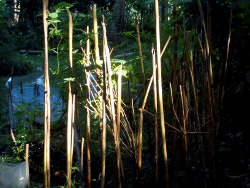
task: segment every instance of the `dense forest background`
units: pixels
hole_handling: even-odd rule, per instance
[[[47,1],[27,0],[0,0],[0,47],[1,105],[0,130],[1,134],[0,149],[1,161],[13,163],[25,160],[25,144],[29,144],[30,187],[169,187],[174,188],[187,187],[250,188],[250,137],[249,133],[250,77],[249,49],[250,33],[250,3],[246,0],[161,0],[81,0],[70,0],[66,1],[54,0]],[[49,73],[50,86],[60,89],[60,94],[65,103],[65,108],[61,113],[61,120],[51,123],[49,139],[46,126],[39,124],[33,120],[38,113],[36,108],[28,112],[30,118],[23,118],[26,111],[21,109],[15,116],[22,119],[12,128],[9,124],[9,108],[8,103],[9,91],[4,84],[11,76],[16,80],[21,79],[28,75],[41,76],[40,68]],[[49,158],[49,166],[43,165],[44,158]],[[48,52],[48,68],[46,64],[46,52]],[[47,25],[48,37],[44,37]],[[46,154],[46,146],[51,151]],[[48,50],[44,47],[48,41]],[[48,138],[50,145],[45,144]],[[22,109],[28,104],[23,104]]]

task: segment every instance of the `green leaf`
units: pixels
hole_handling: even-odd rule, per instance
[[[54,12],[52,13],[51,14],[50,12],[49,17],[53,18],[57,18],[58,17],[58,13]]]
[[[126,77],[127,78],[128,71],[125,69],[123,69],[122,72],[122,76]]]
[[[67,82],[71,81],[75,81],[75,78],[70,77],[68,78],[64,78],[64,83]]]
[[[72,167],[72,170],[76,170],[79,171],[79,168],[77,167]]]
[[[55,9],[65,8],[68,9],[72,7],[74,5],[66,2],[62,2],[58,3],[58,4],[54,6],[54,10]]]

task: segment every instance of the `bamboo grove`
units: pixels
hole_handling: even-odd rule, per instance
[[[68,83],[67,90],[68,94],[67,101],[67,161],[67,187],[74,187],[72,181],[72,166],[79,165],[78,181],[80,186],[89,188],[97,186],[93,179],[98,177],[97,184],[101,187],[139,187],[148,185],[171,188],[179,181],[186,185],[193,185],[197,177],[201,187],[215,187],[218,180],[216,172],[217,164],[216,156],[218,148],[217,138],[220,127],[220,112],[222,107],[227,67],[227,62],[230,46],[230,23],[228,29],[228,41],[225,45],[226,53],[225,61],[221,64],[219,70],[213,65],[211,51],[211,16],[208,10],[204,16],[203,9],[208,7],[202,7],[200,0],[196,1],[199,12],[196,16],[196,23],[189,29],[184,27],[181,35],[178,9],[178,4],[173,4],[171,19],[176,20],[172,27],[172,35],[166,36],[161,30],[159,2],[154,0],[155,38],[151,49],[147,49],[151,64],[151,75],[147,77],[144,69],[145,63],[141,40],[140,21],[136,19],[135,27],[138,49],[137,53],[141,70],[141,84],[136,87],[140,92],[137,100],[123,95],[130,92],[130,79],[124,77],[123,72],[126,68],[126,63],[114,67],[112,63],[112,50],[109,46],[105,17],[97,18],[97,7],[93,4],[92,9],[93,25],[87,25],[84,29],[87,34],[92,33],[94,37],[86,39],[85,46],[81,46],[82,60],[82,68],[80,73],[74,69],[73,53],[74,21],[72,14],[68,8]],[[49,100],[46,96],[49,95],[49,78],[45,75],[46,99],[44,150],[44,187],[50,187],[50,145]],[[43,0],[45,62],[44,67],[44,73],[48,76],[48,57],[46,15],[49,11],[46,0]],[[191,174],[194,167],[200,177]],[[179,46],[180,37],[183,37],[183,47]],[[74,84],[79,88],[78,92],[74,92]],[[162,66],[168,60],[167,70]],[[232,22],[232,13],[228,23]],[[80,123],[79,119],[84,119],[84,123]],[[83,83],[87,87],[82,87]],[[80,97],[84,95],[84,100]]]

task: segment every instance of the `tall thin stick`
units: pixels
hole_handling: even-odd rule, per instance
[[[84,149],[84,138],[82,138],[81,145],[81,162],[80,166],[81,168],[80,169],[82,173],[82,175],[84,175],[83,171],[83,167],[84,163],[83,164],[84,155],[83,157]]]
[[[87,103],[87,134],[86,132],[87,136],[87,187],[90,188],[91,188],[91,160],[90,143],[90,116],[89,103]],[[88,89],[87,90],[87,97],[90,102],[90,91],[91,93],[90,86],[90,72],[89,68],[90,64],[90,41],[88,38],[87,42],[86,51],[87,64],[86,62],[86,77]],[[89,33],[89,28],[87,25],[87,33]]]
[[[107,128],[106,123],[106,114],[107,96],[107,65],[106,63],[107,59],[106,54],[106,50],[107,49],[103,48],[103,67],[102,65],[103,71],[103,92],[102,109],[102,117],[103,115],[102,124],[102,169],[101,184],[101,188],[103,188],[105,187],[106,169],[106,132]],[[102,26],[103,28],[103,33],[107,31],[106,30],[104,20],[104,16],[103,18]],[[107,45],[106,44],[106,32],[103,39],[103,46]]]
[[[106,63],[103,63],[103,87],[102,110],[102,150],[101,148],[102,154],[102,165],[101,182],[101,188],[103,188],[105,187],[106,169],[106,102],[106,79]],[[105,60],[105,53],[103,53],[103,57]]]
[[[140,61],[141,71],[143,87],[143,92],[145,96],[146,93],[146,80],[145,76],[144,63],[142,51],[142,46],[141,42],[140,31],[138,23],[136,23],[137,38],[138,46]],[[145,114],[146,116],[146,124],[148,135],[148,141],[149,151],[150,149],[149,153],[153,153],[152,150],[153,150],[151,138],[151,127],[149,121],[149,114]],[[146,111],[148,111],[148,107],[147,103],[145,107]],[[153,159],[153,156],[152,157]]]
[[[167,158],[168,160],[167,151],[166,130],[165,128],[163,103],[162,84],[161,65],[161,57],[160,38],[160,34],[159,15],[159,5],[158,0],[155,0],[155,5],[156,31],[156,49],[157,67],[158,85],[158,95],[160,118],[161,129],[162,137],[162,143],[163,155],[165,172],[165,176],[166,186],[168,188],[169,187],[168,174],[168,167]]]
[[[153,86],[154,106],[154,127],[155,145],[155,155],[154,159],[155,163],[155,179],[156,187],[158,187],[158,111],[157,94],[157,80],[156,71],[153,71]],[[152,69],[155,70],[156,70],[156,59],[155,50],[156,49],[152,48]]]
[[[104,16],[103,18],[103,23],[102,21],[103,31],[103,57],[105,57],[105,59],[103,59],[104,63],[106,64],[107,72],[108,86],[110,103],[110,114],[113,127],[114,142],[117,158],[117,160],[119,160],[118,153],[119,153],[118,150],[117,133],[117,126],[115,108],[114,103],[114,99],[112,81],[112,74],[111,65],[109,48],[108,46],[106,32],[106,26],[104,20]],[[117,176],[118,186],[119,188],[122,186],[121,183],[121,169],[119,164],[117,167]],[[117,161],[117,165],[119,162],[120,161]]]
[[[72,113],[73,105],[73,98],[71,82],[70,80],[68,83],[68,103],[67,122],[67,184],[68,188],[71,188],[72,184],[71,176],[72,166],[72,148],[73,142],[72,144],[73,139],[72,136],[72,129],[73,111]],[[66,12],[68,13],[69,25],[69,42],[68,40],[69,46],[69,77],[72,77],[73,71],[73,56],[72,52],[73,48],[73,27],[72,16],[69,10]]]
[[[45,103],[44,101],[45,106],[44,119],[44,186],[45,188],[49,188],[50,186],[50,85],[49,81],[48,54],[48,33],[47,22],[46,17],[47,19],[48,4],[48,0],[43,0],[43,18],[44,38],[44,84],[45,82],[44,91],[44,97]]]
[[[117,85],[117,109],[116,113],[117,119],[116,117],[117,127],[117,134],[116,138],[117,148],[117,167],[120,171],[121,175],[121,181],[124,180],[123,166],[121,157],[120,144],[120,134],[121,116],[121,106],[122,88],[122,66],[121,66],[118,74]]]
[[[139,110],[140,110],[138,130],[137,137],[138,153],[138,160],[137,158],[138,164],[138,176],[137,174],[138,182],[138,186],[140,186],[141,176],[142,160],[142,151],[143,141],[142,137],[143,129],[143,115],[149,92],[150,88],[152,84],[153,78],[153,74],[148,85],[148,87],[145,94],[142,106]],[[155,71],[154,69],[153,71]]]
[[[30,182],[29,175],[29,144],[26,144],[26,151],[25,149],[26,153],[25,156],[26,168],[26,172],[25,170],[26,174],[25,175],[27,179],[27,186],[28,188],[30,184],[29,180]]]
[[[96,4],[94,4],[93,7],[93,25],[94,39],[95,55],[95,63],[97,63],[98,64],[100,60],[99,50],[98,37],[98,28],[97,17],[96,8]]]

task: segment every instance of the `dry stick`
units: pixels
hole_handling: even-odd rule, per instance
[[[116,117],[117,125],[117,135],[116,139],[117,145],[117,168],[120,169],[121,173],[121,181],[124,181],[124,177],[123,166],[121,158],[120,143],[120,133],[121,115],[121,98],[122,92],[121,94],[122,88],[122,65],[118,73],[117,86],[117,109],[116,113],[117,119]]]
[[[48,64],[48,31],[46,17],[47,19],[48,4],[48,0],[43,0],[43,18],[44,38],[44,81],[45,85],[44,90],[45,110],[44,115],[44,186],[45,188],[49,188],[50,186],[50,91],[49,74],[48,69],[49,71]]]
[[[144,94],[146,90],[145,77],[144,64],[142,54],[142,50],[140,38],[140,32],[138,24],[136,23],[137,38],[139,53],[140,63],[142,75],[142,79],[144,90]]]
[[[158,112],[157,95],[157,80],[156,71],[154,71],[153,74],[153,86],[154,94],[153,92],[154,100],[154,126],[155,144],[155,159],[154,157],[155,163],[155,179],[156,187],[158,187],[158,154]],[[155,70],[156,68],[156,58],[155,51],[152,47],[152,69]]]
[[[106,168],[106,103],[107,105],[106,96],[106,63],[103,63],[102,67],[103,69],[103,87],[102,110],[102,146],[101,150],[102,152],[102,165],[101,182],[101,188],[104,188],[105,186]],[[103,55],[103,59],[106,59],[106,56],[104,52]]]
[[[143,143],[142,138],[143,119],[143,114],[144,110],[147,100],[148,95],[153,79],[153,74],[148,85],[148,87],[145,94],[144,99],[142,106],[139,110],[140,111],[139,120],[138,131],[137,135],[138,151],[138,183],[140,186],[140,179],[142,163],[142,147]],[[153,71],[155,71],[154,69]]]
[[[167,157],[168,159],[167,152],[167,148],[166,133],[164,119],[163,99],[162,88],[162,84],[161,65],[161,57],[160,52],[161,54],[160,43],[160,35],[159,16],[159,7],[158,0],[155,0],[155,9],[156,27],[156,49],[157,67],[158,85],[158,94],[159,106],[160,110],[159,111],[160,115],[160,119],[162,138],[162,144],[163,154],[165,173],[166,187],[168,188],[169,186],[168,168]]]
[[[87,126],[86,132],[87,136],[87,187],[90,188],[91,188],[91,160],[90,143],[90,116],[89,103],[87,103]],[[91,40],[87,39],[86,54],[87,61],[86,66],[86,71],[87,89],[87,98],[89,101],[91,100],[90,95],[91,90],[90,85],[90,72],[89,68],[90,64],[90,41]],[[87,25],[87,35],[89,32],[89,28]]]
[[[84,149],[84,138],[82,138],[81,147],[81,161],[80,168],[81,166],[80,170],[82,171],[82,175],[84,175],[83,172],[83,163],[84,155],[83,157]]]
[[[186,164],[185,168],[187,167],[188,161],[187,152],[188,148],[187,137],[187,111],[185,101],[186,96],[184,95],[186,95],[184,89],[182,85],[179,86],[180,92],[181,103],[182,115],[182,129],[184,141],[183,146],[184,144],[184,148],[185,162],[185,166]]]
[[[103,188],[105,187],[106,169],[106,132],[107,128],[106,119],[106,114],[107,96],[107,67],[106,60],[107,60],[105,48],[103,48],[103,62],[102,66],[103,70],[103,86],[102,111],[102,147],[102,166],[101,183],[101,188]],[[103,47],[105,43],[103,38]]]
[[[170,35],[166,42],[163,49],[162,48],[161,54],[161,58],[164,53],[170,41],[171,37]]]
[[[93,7],[93,25],[94,39],[95,55],[95,63],[98,64],[99,64],[100,59],[99,52],[98,37],[98,30],[97,17],[96,8],[96,4],[94,4]]]
[[[141,43],[140,32],[138,23],[136,23],[137,38],[138,46],[140,61],[141,70],[142,76],[143,90],[144,96],[146,92],[146,80],[145,76],[144,63],[142,55],[143,55],[142,52],[142,47]],[[152,153],[153,147],[152,149],[151,129],[149,121],[149,114],[146,114],[146,124],[148,135],[148,145],[150,153],[150,154]],[[145,107],[146,111],[148,111],[148,107],[147,103]],[[153,158],[153,156],[151,155],[150,156]]]
[[[15,145],[17,145],[17,144],[13,130],[14,126],[14,109],[13,105],[12,92],[12,88],[11,90],[12,86],[11,85],[13,84],[9,83],[8,82],[9,88],[9,106],[11,107],[10,118],[10,122],[9,127],[10,125],[10,131],[11,137]],[[11,81],[12,83],[12,80]]]
[[[71,110],[72,114],[72,123],[71,121],[72,126],[72,130],[71,143],[71,159],[73,159],[73,152],[74,142],[75,132],[74,128],[75,118],[75,102],[76,98],[75,100],[75,94],[73,94],[72,101],[72,112]]]
[[[108,82],[108,86],[110,101],[110,108],[111,106],[110,113],[112,114],[110,114],[113,127],[114,141],[115,148],[116,152],[116,155],[118,156],[118,151],[117,132],[117,128],[116,119],[115,115],[116,115],[115,111],[114,100],[113,92],[112,79],[112,72],[111,67],[110,54],[107,42],[106,30],[106,26],[104,22],[104,17],[103,19],[102,25],[103,27],[103,52],[105,55],[106,59],[104,59],[104,63],[106,63],[107,73]],[[117,166],[117,170],[118,186],[119,188],[122,187],[121,182],[121,170],[120,166],[121,165]],[[120,157],[116,157],[118,161],[118,158]],[[118,162],[117,160],[117,164],[118,164]]]
[[[71,176],[72,166],[72,124],[72,118],[73,112],[72,114],[73,104],[73,99],[71,82],[70,80],[68,83],[68,103],[67,122],[67,184],[68,188],[71,188],[72,184]],[[73,46],[72,42],[73,40],[73,29],[72,16],[69,10],[67,10],[69,22],[69,73],[69,77],[72,77],[73,67],[73,56],[72,52]]]
[[[27,183],[26,187],[29,187],[30,186],[29,177],[29,144],[26,144],[26,148],[25,152],[26,150],[25,156],[26,168],[25,166],[26,170],[25,171],[25,175],[27,179]]]
[[[193,54],[191,50],[190,55],[190,73],[192,85],[192,87],[194,95],[194,110],[197,127],[196,128],[197,133],[199,133],[199,137],[198,137],[200,141],[201,149],[202,163],[204,170],[205,168],[205,160],[203,144],[203,139],[201,133],[201,128],[199,115],[199,111],[198,106],[199,108],[199,101],[195,85],[194,73],[193,58]]]

